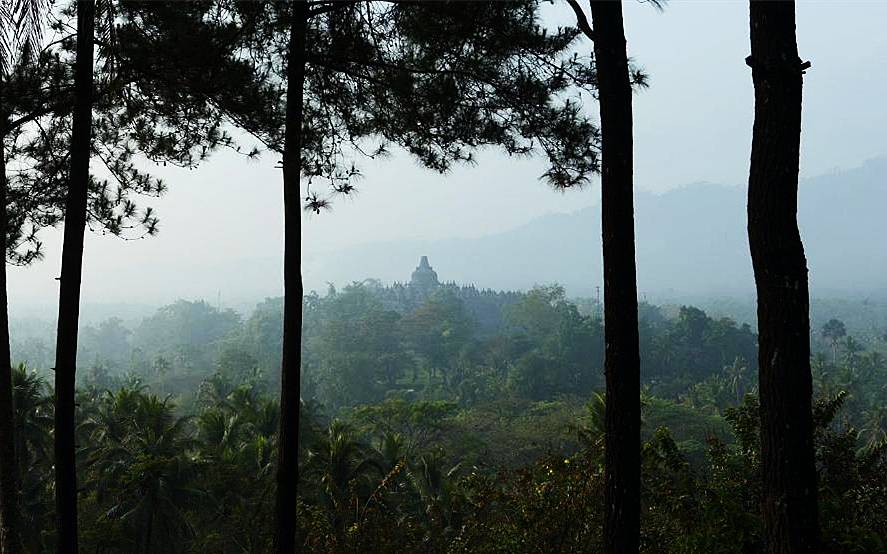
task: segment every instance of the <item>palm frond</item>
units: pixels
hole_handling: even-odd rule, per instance
[[[0,68],[4,76],[11,68],[11,64],[12,53],[15,49],[13,44],[14,38],[12,31],[14,27],[13,5],[11,0],[0,0]]]
[[[45,22],[51,8],[51,0],[0,0],[0,24],[2,28],[0,32],[0,57],[2,57],[2,69],[4,73],[11,72],[14,66],[22,60],[32,59],[39,51],[45,27]]]
[[[641,3],[646,3],[651,5],[655,9],[660,12],[664,11],[665,7],[667,3],[667,0],[640,0]]]

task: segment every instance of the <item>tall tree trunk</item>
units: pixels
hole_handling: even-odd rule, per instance
[[[8,231],[7,188],[5,157],[5,149],[0,142],[0,237],[2,237],[2,263],[0,263],[0,554],[16,554],[21,551],[20,539],[18,527],[19,489],[16,450],[11,364],[7,288],[6,255],[6,239]],[[7,122],[0,119],[0,139],[5,136]],[[4,84],[0,75],[0,106],[3,102]]]
[[[143,540],[142,549],[143,554],[150,554],[151,550],[151,542],[153,531],[153,513],[149,512],[147,520],[146,527]]]
[[[301,270],[301,190],[300,186],[303,101],[306,50],[307,4],[300,0],[292,3],[292,15],[287,72],[287,99],[285,140],[283,156],[284,238],[284,320],[281,377],[281,414],[276,482],[276,518],[275,551],[279,554],[291,554],[295,552],[296,514],[296,501],[298,477],[302,313],[303,289]]]
[[[95,23],[95,6],[93,2],[80,0],[77,4],[77,33],[75,75],[75,93],[70,158],[70,169],[66,202],[61,271],[55,370],[55,428],[54,432],[57,526],[57,553],[76,554],[78,550],[77,515],[77,487],[75,457],[75,380],[81,281],[91,147],[94,27]]]
[[[795,2],[752,1],[750,5],[751,55],[746,61],[752,68],[755,93],[755,110],[748,193],[748,235],[758,297],[759,372],[765,552],[785,554],[818,552],[817,478],[815,469],[811,407],[812,381],[810,364],[808,279],[806,261],[797,221],[797,203],[802,101],[802,73],[805,67],[799,59],[795,32]]]
[[[602,235],[603,253],[606,398],[605,421],[605,493],[606,515],[604,529],[605,552],[622,554],[639,551],[640,499],[640,368],[633,201],[632,92],[628,68],[621,1],[594,0],[590,2],[593,27],[602,138]]]

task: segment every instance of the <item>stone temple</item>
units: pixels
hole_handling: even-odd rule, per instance
[[[418,267],[413,272],[409,283],[412,288],[430,293],[440,285],[437,274],[429,264],[427,256],[422,256]]]
[[[419,263],[412,273],[409,282],[405,283],[396,282],[390,286],[377,288],[376,292],[383,305],[388,309],[402,313],[411,312],[436,295],[451,294],[462,301],[467,309],[477,321],[481,330],[493,331],[502,325],[502,307],[516,303],[520,298],[520,293],[509,291],[496,291],[489,289],[479,289],[474,285],[463,285],[452,282],[441,282],[436,271],[431,266],[427,256],[421,256]]]

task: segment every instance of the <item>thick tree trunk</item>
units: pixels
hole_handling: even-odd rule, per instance
[[[279,554],[291,554],[295,552],[296,514],[296,501],[298,477],[302,312],[303,288],[301,272],[301,132],[307,37],[306,36],[307,4],[298,0],[292,4],[293,14],[289,45],[286,127],[283,159],[284,231],[284,327],[281,378],[281,416],[279,436],[276,501],[276,520],[275,551]]]
[[[7,201],[7,187],[5,157],[5,149],[0,142],[0,236],[3,240],[2,263],[0,263],[0,554],[16,554],[21,551],[20,539],[18,527],[18,502],[19,490],[16,452],[15,429],[12,383],[7,288],[6,257],[6,241],[8,226]],[[6,121],[0,121],[0,137],[5,136]],[[3,101],[3,83],[0,75],[0,106]]]
[[[77,6],[77,37],[75,71],[75,92],[68,186],[66,202],[61,271],[55,370],[55,428],[54,432],[57,526],[57,553],[74,554],[78,551],[77,514],[77,487],[75,457],[75,380],[81,281],[91,146],[93,67],[93,56],[95,5],[90,1],[78,1]]]
[[[759,371],[765,552],[786,554],[819,552],[816,473],[815,469],[811,410],[812,384],[810,364],[808,279],[806,261],[797,221],[797,204],[802,98],[802,66],[796,43],[794,2],[750,2],[751,56],[746,60],[752,69],[755,92],[755,111],[748,194],[748,231],[758,299]]]
[[[606,515],[604,529],[605,552],[622,554],[639,551],[640,499],[640,372],[633,201],[632,91],[629,76],[621,1],[590,1],[593,27],[602,138],[602,232],[604,276],[605,372],[606,376],[605,445],[605,493]]]

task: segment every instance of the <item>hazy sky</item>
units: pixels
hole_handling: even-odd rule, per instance
[[[82,295],[87,303],[112,302],[159,303],[179,297],[205,297],[235,303],[265,295],[279,295],[281,236],[280,174],[272,155],[253,163],[231,153],[219,153],[196,172],[158,168],[171,186],[168,195],[152,204],[160,211],[161,231],[159,237],[131,242],[95,235],[87,237]],[[750,69],[743,63],[748,51],[748,18],[746,2],[670,2],[662,13],[645,3],[628,1],[624,9],[630,56],[651,75],[651,87],[635,95],[636,183],[641,189],[660,191],[698,181],[740,185],[746,180],[753,104]],[[445,177],[428,172],[401,154],[379,163],[364,163],[359,195],[336,204],[332,212],[304,218],[305,280],[316,282],[323,277],[310,274],[312,260],[346,246],[405,237],[436,238],[483,235],[511,228],[544,213],[572,211],[595,203],[600,190],[596,182],[584,190],[555,194],[536,178],[545,170],[542,160],[512,159],[486,151],[473,168],[459,168]],[[883,23],[887,18],[887,2],[799,2],[798,34],[801,57],[813,64],[805,79],[802,175],[811,176],[887,154],[884,62],[887,52]],[[27,269],[12,268],[9,285],[15,311],[24,312],[26,306],[56,306],[60,232],[45,233],[46,259]],[[572,12],[559,0],[545,11],[551,24],[571,22]],[[596,115],[597,105],[587,106]]]

